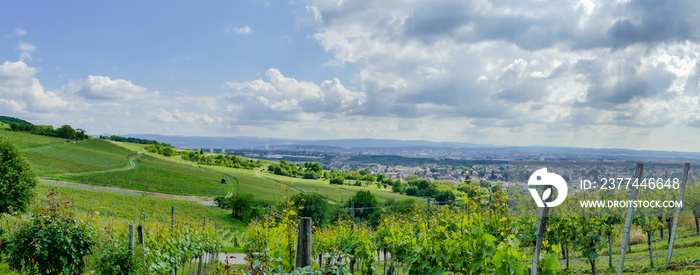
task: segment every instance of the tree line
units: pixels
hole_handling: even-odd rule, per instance
[[[174,152],[180,154],[182,159],[185,160],[195,162],[199,164],[204,165],[221,166],[234,168],[253,169],[263,166],[262,160],[256,160],[256,161],[242,157],[233,155],[225,155],[221,154],[215,155],[207,155],[201,150],[199,151],[188,151]]]
[[[168,147],[172,148],[173,146],[171,144],[160,142],[153,140],[144,139],[129,137],[125,137],[114,135],[108,136],[104,136],[100,135],[98,139],[103,139],[115,141],[120,142],[124,142],[140,144],[157,145],[163,147]]]
[[[85,134],[85,130],[81,129],[75,129],[69,125],[64,125],[57,129],[50,125],[29,125],[16,123],[10,124],[10,130],[18,132],[27,132],[32,134],[48,136],[68,139],[73,140],[82,140],[92,138]]]

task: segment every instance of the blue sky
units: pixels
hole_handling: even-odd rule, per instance
[[[700,31],[695,27],[700,20],[700,4],[696,1],[598,0],[546,1],[392,1],[344,1],[340,0],[244,1],[67,1],[5,1],[0,9],[0,114],[24,118],[36,123],[59,126],[67,123],[93,134],[155,133],[177,135],[240,136],[313,139],[356,138],[418,139],[512,145],[546,145],[696,151],[700,149],[700,65]]]

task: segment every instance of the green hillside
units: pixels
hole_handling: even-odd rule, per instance
[[[11,140],[20,149],[26,149],[40,147],[45,147],[49,145],[56,144],[60,144],[65,142],[65,140],[60,138],[30,134],[22,132],[15,132],[7,130],[0,130],[0,136],[4,136]]]
[[[53,188],[72,198],[75,206],[80,211],[95,211],[101,222],[117,222],[122,223],[131,222],[135,219],[142,220],[145,214],[147,220],[169,223],[171,218],[171,206],[175,207],[176,218],[188,221],[200,221],[205,217],[212,222],[216,222],[219,228],[240,229],[245,228],[245,224],[231,217],[229,211],[214,207],[204,206],[195,202],[159,197],[127,194],[93,190],[72,187],[51,185],[40,183],[37,187],[37,197],[44,197]]]
[[[24,155],[31,164],[38,175],[43,177],[71,173],[79,173],[93,171],[101,171],[129,167],[130,164],[127,159],[133,152],[105,141],[93,139],[81,142],[76,142],[57,144],[45,147],[37,147],[23,150]]]
[[[189,165],[169,162],[148,155],[144,155],[134,160],[135,167],[131,169],[93,173],[73,174],[56,177],[58,180],[75,182],[98,185],[111,186],[144,191],[181,195],[208,196],[216,196],[218,191],[222,188],[220,181],[224,176],[222,174],[206,170]]]
[[[25,120],[17,118],[5,116],[0,116],[0,122],[4,123],[8,125],[15,124],[26,125],[30,126],[33,125],[33,124]]]

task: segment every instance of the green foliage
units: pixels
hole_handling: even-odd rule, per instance
[[[335,177],[337,178],[332,178],[329,183],[331,184],[338,185],[342,185],[344,184],[344,180],[346,180],[342,177]]]
[[[172,147],[168,147],[157,144],[150,144],[143,148],[149,152],[158,154],[166,156],[173,156],[179,154]]]
[[[324,196],[318,194],[308,193],[300,193],[292,197],[291,201],[298,209],[297,213],[299,217],[310,217],[315,225],[320,225],[327,221],[327,217],[329,210],[329,204],[327,200]]]
[[[392,182],[392,192],[397,193],[405,193],[406,189],[406,187],[404,183],[399,179],[396,180]],[[416,192],[417,194],[417,189]]]
[[[256,201],[254,194],[250,193],[235,193],[227,199],[226,205],[230,208],[232,212],[232,216],[237,219],[247,222],[255,218],[256,217],[261,216],[263,212],[262,207],[264,203]]]
[[[253,222],[249,224],[245,236],[244,250],[253,260],[253,268],[255,272],[275,270],[279,273],[287,272],[293,270],[295,253],[294,253],[297,230],[297,214],[294,204],[285,196],[282,212],[258,222]]]
[[[128,248],[128,240],[125,238],[113,238],[103,244],[97,256],[97,270],[104,275],[140,274],[146,273],[147,269],[145,262],[141,260],[145,255],[145,254],[141,246],[136,246],[133,250]]]
[[[358,217],[363,220],[369,220],[371,224],[378,224],[380,211],[376,207],[380,206],[380,205],[375,196],[369,191],[357,191],[352,197],[348,199],[345,206],[348,208],[351,207],[351,202],[354,202],[354,208],[365,208],[358,211],[353,216]]]
[[[33,124],[25,120],[24,120],[17,118],[5,116],[0,116],[0,122],[4,123],[8,125],[17,124],[21,125],[32,126]]]
[[[99,139],[104,139],[111,140],[119,142],[126,142],[140,144],[153,144],[158,145],[162,147],[172,147],[172,145],[167,143],[163,143],[153,140],[142,139],[129,137],[125,137],[113,135],[109,136],[99,136]]]
[[[202,165],[220,166],[234,168],[253,169],[261,167],[263,165],[261,160],[254,161],[250,159],[238,156],[230,155],[216,155],[204,156],[204,152],[194,151],[181,151],[181,158],[184,160],[192,161]]]
[[[74,139],[81,140],[91,138],[87,135],[86,135],[84,130],[80,129],[75,130],[69,125],[64,125],[58,129],[54,129],[52,125],[30,125],[14,123],[9,126],[12,131],[23,132],[27,132],[32,134],[39,135],[49,136],[67,139]]]
[[[49,193],[47,197],[32,211],[34,215],[31,220],[19,226],[10,236],[8,251],[8,262],[12,268],[32,274],[81,274],[85,264],[84,257],[90,254],[95,241],[94,229],[90,227],[88,222],[79,219],[74,215],[72,201],[54,191]]]
[[[0,137],[0,195],[0,213],[25,212],[29,206],[30,200],[34,195],[34,190],[36,186],[37,182],[35,175],[29,165],[20,154],[18,148],[5,137]]]
[[[410,187],[405,190],[405,194],[408,196],[417,196],[419,195],[419,191],[418,188],[414,187]]]

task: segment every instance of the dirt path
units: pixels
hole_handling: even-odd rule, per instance
[[[271,179],[264,178],[260,176],[259,171],[263,168],[256,170],[255,173],[258,178],[261,178],[272,182],[276,184],[284,187],[285,186],[289,187],[291,189],[300,193],[304,192],[290,185],[285,185],[281,183],[274,180],[269,180]]]
[[[200,202],[201,205],[208,206],[217,206],[214,200],[210,200],[206,201]],[[227,194],[226,193],[225,198],[228,198],[232,196],[233,194],[233,184],[229,184],[229,190]]]
[[[128,166],[123,167],[104,170],[89,171],[85,172],[73,173],[67,173],[56,175],[59,176],[82,175],[94,174],[98,173],[113,172],[125,171],[130,170],[136,167],[134,160],[139,158],[143,156],[143,154],[140,154],[136,155],[131,155],[127,156]]]
[[[255,169],[255,173],[257,177],[262,178],[277,184],[281,186],[282,186],[286,186],[282,184],[276,181],[264,178],[260,176],[258,172],[263,168],[256,170]],[[298,191],[296,192],[302,193],[303,191],[292,186],[288,185],[285,185],[287,186],[293,190]],[[330,200],[327,200],[327,202],[333,205],[337,204],[336,203]]]
[[[94,185],[71,182],[64,181],[60,181],[44,179],[39,179],[40,182],[46,184],[56,185],[72,187],[85,189],[119,193],[148,196],[181,200],[190,201],[199,203],[204,202],[211,199],[210,197],[190,196],[169,194],[145,191],[137,190],[115,187],[98,185]]]

